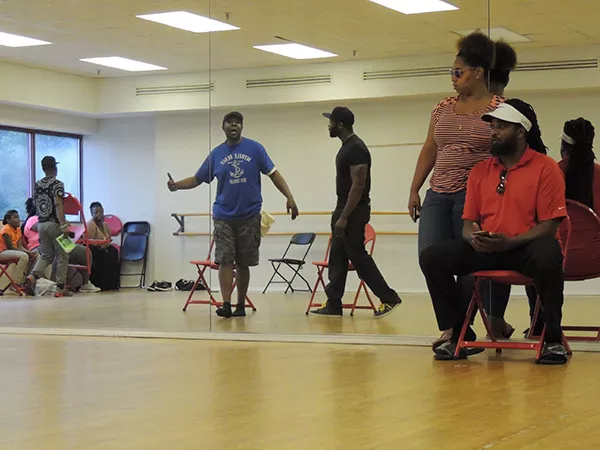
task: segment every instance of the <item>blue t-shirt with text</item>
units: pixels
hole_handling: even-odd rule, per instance
[[[261,183],[261,174],[270,175],[274,172],[275,168],[274,164],[261,144],[251,139],[243,138],[238,145],[228,145],[226,142],[213,149],[198,171],[195,176],[199,183],[210,183],[215,177],[218,181],[216,198],[213,208],[213,217],[219,219],[239,219],[251,217],[260,213],[262,206]]]

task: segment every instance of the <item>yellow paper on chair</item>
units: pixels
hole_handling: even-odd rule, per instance
[[[261,212],[261,236],[263,237],[267,235],[271,227],[275,221],[274,217],[272,216],[267,212],[263,210]]]

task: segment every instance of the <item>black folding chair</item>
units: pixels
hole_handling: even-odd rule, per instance
[[[300,233],[293,235],[282,257],[277,259],[269,259],[273,268],[274,272],[271,278],[263,291],[264,295],[271,283],[282,283],[287,284],[286,293],[290,290],[293,292],[312,292],[312,288],[308,282],[299,272],[306,263],[306,258],[316,238],[316,233]],[[306,250],[301,259],[288,258],[288,254],[292,246],[301,247],[306,247]],[[294,289],[293,284],[296,277],[300,277],[309,289],[307,290]],[[293,271],[292,280],[288,280],[279,270],[283,264]],[[273,281],[276,276],[280,277],[283,281]]]
[[[120,276],[140,276],[140,281],[137,287],[140,288],[145,285],[145,276],[146,272],[147,258],[150,230],[150,224],[147,222],[127,222],[122,228],[120,257],[121,263],[121,271]],[[142,262],[142,268],[140,273],[122,273],[123,262]]]

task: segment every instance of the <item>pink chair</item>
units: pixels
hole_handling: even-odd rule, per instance
[[[123,224],[121,220],[117,216],[109,214],[110,215],[105,215],[104,220],[108,226],[110,230],[112,237],[116,237],[121,233],[123,228]],[[120,254],[120,245],[112,243],[112,245]]]
[[[600,219],[593,210],[581,203],[571,200],[567,200],[567,209],[572,225],[572,229],[568,251],[569,257],[565,269],[565,281],[581,281],[600,277]],[[568,336],[568,340],[585,341],[600,341],[600,325],[595,326],[563,326],[564,331],[576,331],[595,332],[597,336]]]
[[[123,226],[122,222],[117,216],[109,214],[110,215],[105,215],[104,220],[105,222],[108,226],[110,230],[112,237],[117,236],[121,233]]]

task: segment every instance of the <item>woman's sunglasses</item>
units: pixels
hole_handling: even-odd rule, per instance
[[[450,72],[451,77],[454,77],[458,79],[462,77],[463,76],[465,72],[475,70],[475,69],[468,68],[470,69],[452,68],[451,67]]]
[[[497,193],[502,196],[505,192],[505,188],[507,176],[507,170],[503,170],[500,175],[500,181],[496,189]]]

